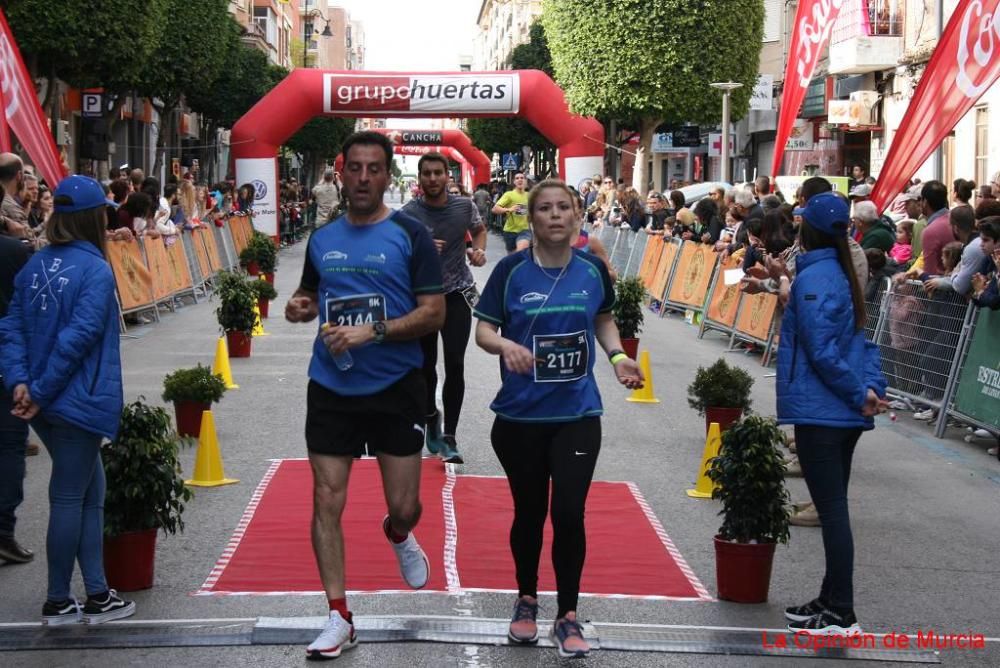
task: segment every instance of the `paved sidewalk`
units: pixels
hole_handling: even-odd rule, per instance
[[[980,445],[934,439],[926,426],[901,413],[896,423],[880,417],[877,431],[864,435],[855,458],[851,498],[856,547],[856,603],[861,625],[870,632],[973,632],[1000,637],[1000,598],[995,576],[1000,466]],[[284,302],[297,286],[306,244],[281,251],[276,284],[279,296],[265,325],[271,336],[254,339],[252,358],[231,363],[238,390],[230,391],[214,412],[227,474],[241,483],[213,489],[197,489],[185,515],[185,533],[158,540],[155,588],[135,594],[138,619],[207,619],[316,616],[324,613],[322,596],[193,597],[228,541],[271,458],[302,457],[306,371],[315,327],[289,324],[281,318]],[[697,368],[723,356],[754,374],[754,410],[774,414],[774,382],[757,357],[726,351],[722,338],[712,332],[699,342],[696,329],[675,315],[661,319],[647,312],[641,347],[650,351],[658,405],[627,404],[627,391],[616,384],[609,366],[599,359],[597,373],[605,404],[604,439],[596,480],[634,481],[708,592],[715,594],[713,537],[719,525],[718,503],[687,498],[703,447],[703,419],[686,406],[686,388]],[[779,629],[784,606],[807,601],[817,593],[822,565],[820,529],[792,528],[791,542],[777,549],[769,603],[762,605],[583,598],[580,615],[595,622]],[[122,339],[126,401],[141,395],[158,404],[163,376],[177,367],[211,363],[218,331],[214,301],[165,314],[161,324],[134,329],[135,339]],[[50,461],[45,453],[29,459],[25,501],[19,511],[18,538],[39,555],[32,565],[0,567],[0,623],[36,622],[45,593],[44,537],[48,511],[46,493]],[[144,664],[293,665],[303,657],[301,646],[192,648],[0,653],[2,665],[65,665]],[[554,650],[461,645],[461,644],[365,644],[339,660],[346,665],[557,665]],[[458,439],[466,462],[459,473],[502,475],[488,440],[492,416],[487,407],[498,386],[497,360],[470,344],[466,365],[467,393]],[[354,596],[350,604],[358,614],[504,618],[510,614],[511,595],[472,593],[453,595],[417,594]],[[788,665],[791,659],[595,651],[587,665]],[[947,650],[939,657],[946,666],[1000,665],[1000,643],[993,641],[986,650]],[[500,239],[490,238],[491,264],[476,271],[481,286],[502,251]],[[789,481],[793,499],[802,498],[805,487],[800,478]],[[555,613],[555,599],[543,596],[543,618]],[[194,451],[184,452],[185,472],[191,472]]]

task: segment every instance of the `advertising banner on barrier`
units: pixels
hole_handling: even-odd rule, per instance
[[[520,78],[515,73],[499,74],[471,73],[467,74],[356,74],[328,73],[324,76],[324,113],[334,113],[342,115],[368,115],[374,109],[393,112],[396,116],[419,115],[425,112],[457,112],[515,114],[519,112],[520,94]]]
[[[204,238],[206,231],[202,229],[194,229],[191,233],[192,246],[202,277],[206,279],[210,278],[214,272],[213,271],[211,262]]]
[[[1000,352],[1000,312],[980,309],[977,325],[964,365],[954,403],[957,411],[986,424],[1000,427]]]
[[[122,311],[126,312],[149,304],[153,301],[152,278],[143,260],[138,242],[132,241],[109,241],[107,245],[106,257],[112,268],[119,294]]]
[[[54,188],[66,174],[47,121],[36,94],[34,84],[21,57],[19,49],[4,14],[0,10],[0,86],[3,96],[3,110],[7,125],[15,133],[24,149],[50,188]]]
[[[165,299],[174,292],[173,277],[170,272],[168,251],[162,239],[146,238],[143,242],[146,259],[146,263],[150,273],[154,300],[158,302]]]
[[[1000,0],[961,0],[956,7],[926,67],[901,123],[894,136],[871,197],[881,209],[900,193],[927,158],[1000,75],[1000,56],[997,52],[1000,28],[997,16]]]
[[[184,251],[183,245],[180,241],[169,247],[167,254],[171,280],[171,286],[173,293],[192,288],[192,280]]]
[[[800,0],[796,12],[788,52],[788,60],[783,81],[784,87],[779,108],[779,116],[771,175],[780,174],[785,145],[797,117],[820,56],[828,40],[834,23],[845,0]]]
[[[277,195],[276,164],[274,158],[237,158],[235,162],[237,184],[251,184],[255,189],[253,208],[254,217],[253,222],[254,227],[269,236],[274,237],[278,235],[278,208]]]
[[[721,274],[727,270],[738,269],[741,265],[741,261],[730,258],[726,263],[720,264],[719,271],[720,276],[716,280],[710,299],[706,316],[708,320],[730,328],[734,325],[741,292],[737,283],[727,285]]]
[[[777,304],[777,298],[774,294],[762,293],[752,295],[744,294],[741,300],[741,306],[735,327],[737,332],[752,340],[764,341],[768,339]]]
[[[668,301],[686,305],[697,310],[703,307],[715,265],[717,256],[711,245],[689,242],[684,242],[675,273],[675,278],[671,286]]]
[[[675,243],[665,242],[663,245],[663,249],[652,280],[652,284],[650,288],[650,293],[654,299],[661,300],[665,299],[672,269],[679,250],[679,245]]]

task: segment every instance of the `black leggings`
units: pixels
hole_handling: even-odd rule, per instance
[[[586,549],[584,518],[585,504],[601,444],[601,423],[599,418],[591,417],[572,422],[552,423],[523,423],[508,421],[498,417],[494,423],[491,435],[492,445],[507,476],[514,503],[514,518],[510,534],[510,544],[515,563],[519,594],[537,597],[538,568],[543,540],[543,529],[550,499],[549,481],[552,480],[551,517],[553,532],[552,559],[556,580],[558,608],[557,619],[576,609]]]
[[[445,294],[446,304],[446,314],[445,321],[440,333],[443,342],[445,379],[442,391],[444,419],[444,434],[455,436],[464,398],[465,385],[464,376],[464,360],[471,329],[471,310],[461,292],[456,291]],[[420,340],[424,358],[423,367],[427,390],[427,405],[429,412],[436,407],[436,390],[438,378],[436,368],[438,356],[438,331],[423,337]]]

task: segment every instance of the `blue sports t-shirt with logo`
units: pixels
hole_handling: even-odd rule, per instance
[[[441,264],[432,240],[423,224],[398,211],[393,211],[386,219],[370,225],[353,226],[342,216],[315,231],[310,237],[301,283],[301,289],[318,293],[320,325],[328,320],[335,325],[360,325],[402,317],[416,309],[416,296],[443,293]],[[357,396],[374,394],[390,386],[411,370],[422,368],[423,357],[418,340],[372,343],[349,350],[355,362],[349,370],[340,370],[321,338],[317,335],[309,368],[309,378],[337,394]]]
[[[575,249],[566,270],[538,267],[529,249],[508,256],[499,263],[489,278],[474,312],[476,317],[499,326],[501,335],[533,351],[536,361],[533,374],[518,374],[508,371],[501,360],[502,385],[490,408],[501,418],[521,422],[565,422],[603,414],[602,403],[593,373],[594,361],[599,354],[595,345],[594,326],[596,315],[611,312],[615,299],[613,285],[604,263],[590,254]]]

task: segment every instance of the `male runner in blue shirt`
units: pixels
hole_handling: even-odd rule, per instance
[[[352,459],[366,448],[378,458],[388,510],[382,527],[396,554],[404,580],[415,590],[427,585],[430,564],[411,531],[420,518],[419,492],[421,453],[424,442],[425,391],[419,338],[441,328],[445,312],[440,259],[425,225],[385,205],[382,198],[390,180],[393,146],[385,136],[367,131],[352,134],[344,143],[343,187],[349,203],[347,213],[314,232],[310,238],[300,287],[289,301],[284,315],[291,322],[310,322],[318,316],[322,319],[309,368],[306,438],[314,480],[313,547],[330,610],[329,620],[319,637],[306,649],[308,658],[333,659],[357,643],[345,596],[344,551],[341,516],[345,506]]]

